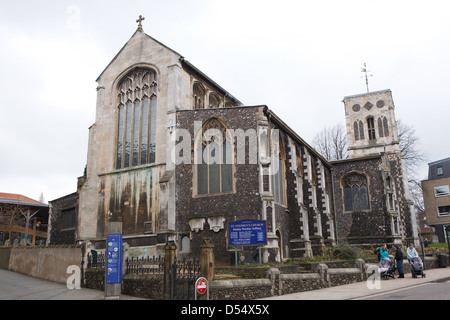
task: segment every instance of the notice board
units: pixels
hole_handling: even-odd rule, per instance
[[[257,220],[247,219],[233,222],[229,222],[228,227],[228,246],[243,246],[266,245],[267,243],[267,229],[265,220]]]

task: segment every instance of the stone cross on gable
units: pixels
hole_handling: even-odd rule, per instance
[[[141,22],[146,19],[145,18],[144,16],[143,18],[141,14],[138,19],[136,21],[138,24],[138,31],[143,32],[142,24]]]

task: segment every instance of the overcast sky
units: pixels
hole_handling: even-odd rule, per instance
[[[88,128],[95,120],[97,77],[136,30],[138,15],[144,15],[143,29],[146,33],[178,52],[246,105],[265,104],[310,144],[314,135],[326,127],[345,122],[343,96],[367,92],[361,68],[365,62],[373,77],[369,78],[369,91],[391,89],[396,109],[396,118],[415,128],[419,140],[418,147],[428,155],[428,162],[450,157],[449,127],[450,113],[450,13],[448,1],[350,0],[302,1],[229,0],[101,1],[2,1],[0,5],[0,151],[0,192],[19,193],[37,200],[42,192],[47,202],[76,191],[77,177],[82,176],[87,156]],[[426,179],[427,164],[420,169],[419,178]]]

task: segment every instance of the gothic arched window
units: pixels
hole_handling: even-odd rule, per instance
[[[376,139],[375,130],[374,118],[372,116],[367,118],[368,132],[368,134],[369,140],[374,140]]]
[[[156,136],[157,76],[156,72],[147,68],[136,68],[127,74],[120,82],[118,88],[118,123],[116,157],[116,169],[125,168],[155,162]]]
[[[205,91],[203,87],[200,83],[195,83],[193,87],[193,105],[194,109],[200,109],[204,108],[204,105]]]
[[[220,104],[220,100],[217,94],[216,94],[212,92],[212,93],[209,94],[209,108],[218,108]]]
[[[369,201],[367,179],[365,175],[359,174],[354,172],[347,175],[343,178],[344,198],[344,205],[345,211],[352,211],[369,210]]]
[[[377,121],[378,122],[378,126],[379,136],[382,137],[388,137],[389,135],[389,131],[387,118],[383,116],[381,117],[379,117]]]
[[[355,140],[364,140],[364,131],[363,122],[360,120],[358,120],[354,122],[354,132]]]
[[[203,125],[201,136],[197,143],[196,151],[197,175],[197,195],[202,195],[233,192],[233,154],[231,138],[227,134],[225,125],[219,119],[213,118]]]

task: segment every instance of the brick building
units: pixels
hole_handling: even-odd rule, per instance
[[[435,233],[440,243],[449,241],[446,229],[450,227],[450,158],[446,158],[429,163],[429,171],[427,180],[422,181],[422,185],[426,218],[427,224],[435,228]]]

